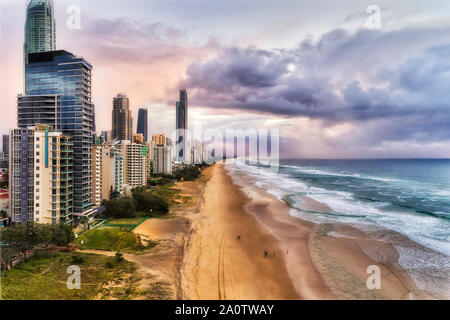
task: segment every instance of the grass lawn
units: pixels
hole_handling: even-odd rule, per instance
[[[169,202],[169,204],[172,204],[172,200],[180,193],[180,190],[178,189],[173,188],[174,184],[175,183],[169,183],[164,185],[148,191],[158,196]]]
[[[149,241],[145,244],[143,244],[139,236],[134,233],[129,231],[125,228],[107,227],[102,226],[98,228],[87,232],[75,240],[75,243],[83,250],[95,250],[116,251],[132,253],[138,253],[150,248],[154,247],[157,243]],[[83,241],[83,245],[81,245],[81,241]]]
[[[107,227],[101,227],[87,232],[75,240],[75,242],[79,247],[81,249],[104,250],[109,251],[121,251],[129,249],[132,249],[137,246],[137,239],[135,234],[121,228]],[[83,245],[81,245],[81,241],[83,241]]]
[[[20,264],[2,274],[2,281],[0,299],[9,300],[78,300],[101,299],[131,299],[142,294],[137,287],[137,283],[141,278],[136,273],[137,268],[134,263],[128,261],[116,262],[114,257],[83,253],[36,251],[35,255],[30,258],[28,262]],[[66,268],[71,265],[76,265],[80,267],[81,275],[81,289],[68,290],[66,283],[69,275]]]

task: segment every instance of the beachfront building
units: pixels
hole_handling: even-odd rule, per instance
[[[124,169],[125,173],[124,178],[124,183],[131,188],[143,186],[147,185],[147,158],[145,150],[147,148],[141,144],[133,143],[130,141],[126,140],[121,142],[120,147],[123,156],[124,162]]]
[[[116,192],[122,195],[124,188],[124,158],[120,147],[120,143],[116,142],[114,143],[108,143],[101,145],[100,160],[99,166],[100,172],[100,187],[98,192],[95,196],[101,200],[106,200],[110,198],[111,192]]]
[[[111,179],[112,191],[121,194],[124,192],[124,180],[125,176],[124,169],[124,158],[123,154],[119,148],[113,148],[111,151],[111,156],[112,160],[111,167]]]
[[[143,151],[144,153],[146,158],[147,164],[147,179],[151,176],[152,168],[152,164],[153,156],[152,158],[153,145],[154,145],[152,141],[148,141],[144,144]]]
[[[56,224],[62,221],[69,224],[72,220],[73,206],[74,154],[72,138],[57,131],[53,131],[52,126],[38,124],[25,129],[21,128],[13,129],[10,134],[11,156],[10,170],[11,176],[9,183],[10,195],[10,205],[8,213],[13,222],[20,223],[31,221],[38,223],[49,223]]]
[[[111,195],[111,191],[122,194],[124,190],[124,180],[125,176],[124,171],[124,155],[121,150],[121,143],[105,143],[107,144],[94,145],[95,153],[95,164],[94,168],[95,173],[94,176],[93,201],[96,205],[101,205],[101,200],[108,200]]]
[[[140,134],[142,134],[143,138],[143,142],[147,142],[148,140],[148,109],[146,108],[139,108],[138,113],[137,133]]]
[[[152,160],[153,171],[152,169],[153,174],[172,174],[172,147],[164,145],[157,145],[153,147],[152,152],[153,162]]]
[[[48,125],[65,135],[72,137],[74,157],[73,206],[75,215],[88,215],[93,212],[92,197],[92,137],[95,132],[95,110],[91,98],[91,74],[92,66],[84,59],[64,50],[50,52],[32,53],[28,55],[28,62],[25,67],[25,95],[18,95],[18,127],[25,129],[38,123]]]
[[[103,148],[102,144],[94,144],[92,150],[93,168],[92,191],[92,202],[94,206],[100,206],[102,198],[102,166],[103,162],[102,155]]]
[[[133,129],[132,112],[129,106],[129,99],[126,94],[122,93],[118,93],[116,97],[113,98],[112,123],[112,139],[121,141],[122,140],[132,140],[132,127]]]

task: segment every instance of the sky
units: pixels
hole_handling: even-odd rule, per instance
[[[136,124],[138,107],[149,108],[149,133],[173,132],[175,124],[175,105],[179,88],[187,88],[189,96],[189,126],[220,129],[280,129],[280,154],[284,158],[450,158],[450,1],[382,0],[306,0],[55,0],[57,48],[67,50],[85,58],[93,65],[93,99],[96,108],[97,132],[111,129],[112,98],[119,92],[125,92],[129,97]],[[16,125],[16,95],[23,92],[22,51],[26,0],[0,0],[0,88],[1,102],[0,135]],[[368,24],[371,14],[366,11],[371,4],[380,7],[380,29],[372,29]],[[68,28],[67,22],[70,16],[67,11],[72,6],[77,6],[81,12],[79,29]]]

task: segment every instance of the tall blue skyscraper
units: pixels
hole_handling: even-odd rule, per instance
[[[18,95],[18,128],[27,128],[38,123],[50,125],[55,129],[68,136],[72,136],[74,156],[74,182],[73,207],[75,215],[88,214],[92,208],[92,137],[95,133],[95,108],[91,98],[91,74],[92,66],[84,59],[64,50],[29,54],[25,70],[25,95]]]
[[[25,65],[28,61],[28,54],[41,52],[52,51],[56,50],[55,20],[54,15],[54,7],[53,0],[29,0],[27,4],[25,28],[24,57]]]
[[[148,109],[146,108],[139,108],[138,113],[137,133],[140,134],[142,134],[144,139],[144,143],[148,141]]]
[[[177,161],[184,162],[188,161],[187,147],[188,147],[186,139],[186,131],[188,128],[188,104],[187,89],[180,89],[179,94],[179,101],[176,102],[176,126],[177,132],[178,138],[177,136],[176,157]]]

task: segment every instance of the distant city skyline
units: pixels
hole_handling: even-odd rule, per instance
[[[216,1],[207,5],[202,1],[187,0],[176,4],[170,2],[134,0],[124,5],[123,1],[95,1],[80,0],[76,4],[81,10],[80,29],[68,29],[67,24],[67,10],[73,1],[60,0],[53,6],[57,29],[56,49],[64,49],[84,57],[96,66],[93,76],[93,99],[97,106],[97,131],[110,130],[111,98],[118,92],[126,92],[132,101],[131,108],[136,120],[139,106],[149,108],[149,134],[174,131],[175,105],[179,88],[187,88],[190,93],[190,127],[201,125],[205,128],[281,128],[281,158],[375,158],[450,157],[450,136],[449,93],[444,84],[450,82],[446,66],[450,47],[449,1],[436,1],[431,4],[421,1],[393,2],[384,0],[377,3],[381,10],[381,30],[369,30],[366,26],[368,1],[347,0],[332,10],[319,1],[284,1],[280,3],[265,1]],[[23,92],[23,79],[21,75],[26,2],[3,0],[0,4],[1,23],[0,44],[7,49],[0,52],[4,66],[2,74],[9,80],[0,89],[3,110],[8,110],[0,123],[0,134],[7,134],[15,120],[16,95]]]

